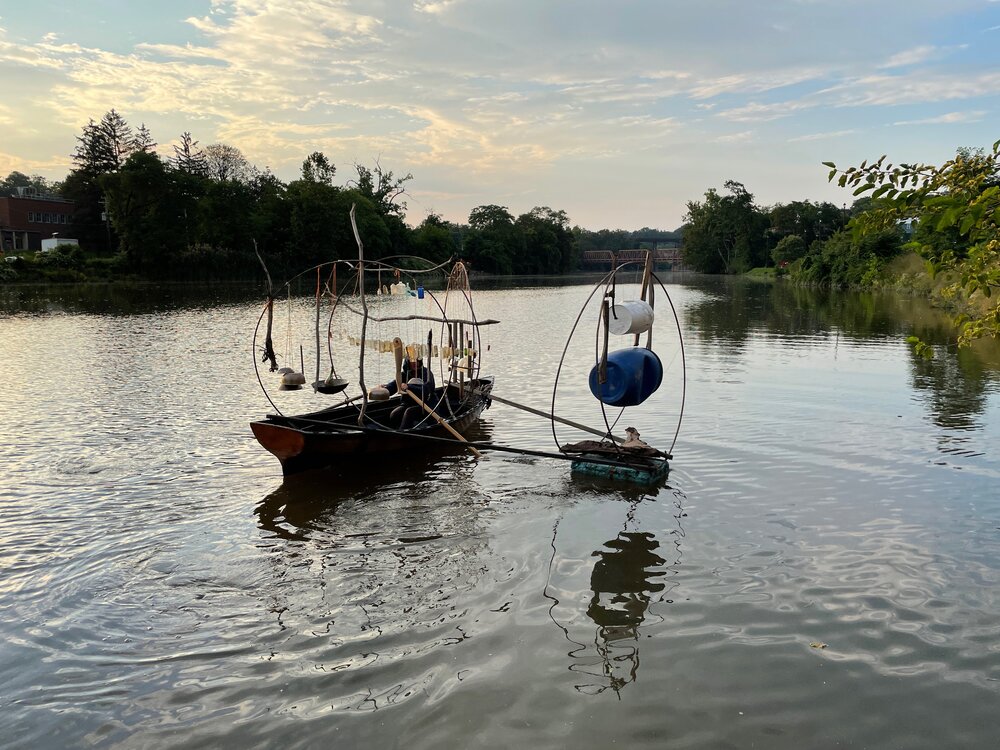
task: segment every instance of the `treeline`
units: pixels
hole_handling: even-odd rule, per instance
[[[766,208],[757,205],[752,194],[740,182],[726,181],[723,195],[712,188],[705,193],[704,200],[688,202],[684,228],[684,259],[693,270],[711,273],[740,273],[763,267],[774,267],[779,274],[788,274],[797,280],[809,283],[834,286],[872,285],[886,262],[901,251],[905,233],[902,227],[892,227],[878,234],[856,237],[847,229],[848,221],[872,209],[870,198],[859,199],[851,206],[838,207],[828,202],[795,201]]]
[[[541,206],[517,217],[498,204],[474,207],[466,224],[454,224],[433,213],[413,228],[404,223],[406,187],[412,174],[396,175],[377,162],[370,166],[357,164],[339,185],[337,167],[320,151],[304,159],[300,178],[285,184],[267,169],[257,169],[235,146],[219,143],[202,146],[188,133],[183,133],[166,160],[157,154],[155,141],[144,124],[134,129],[113,109],[98,122],[90,121],[78,136],[70,174],[59,184],[13,172],[0,186],[6,192],[28,185],[41,194],[57,194],[75,202],[73,225],[65,234],[80,240],[80,250],[39,255],[34,265],[20,264],[23,279],[39,275],[61,279],[131,275],[152,279],[254,279],[261,271],[254,253],[255,243],[275,276],[285,276],[326,260],[356,255],[356,244],[348,221],[353,204],[368,258],[415,254],[437,262],[462,256],[475,271],[498,274],[561,274],[578,269],[581,247],[616,249],[632,245],[629,232],[592,232],[571,226],[566,212]],[[17,265],[2,270],[8,279],[17,275]]]

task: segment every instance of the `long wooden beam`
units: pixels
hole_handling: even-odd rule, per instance
[[[619,436],[610,435],[607,433],[570,420],[553,415],[547,412],[536,409],[498,396],[494,393],[484,394],[495,401],[560,423],[600,437],[605,439],[609,437],[614,441],[622,443],[627,439]]]

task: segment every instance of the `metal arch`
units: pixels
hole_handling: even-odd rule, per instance
[[[615,267],[599,280],[583,304],[568,335],[559,363],[553,387],[550,411],[550,422],[553,439],[558,450],[560,448],[554,417],[559,380],[570,345],[585,311],[600,288],[606,289],[616,274],[630,266],[638,264],[640,261],[628,261]],[[676,307],[662,280],[654,271],[649,276],[656,281],[670,305],[678,336],[681,358],[682,379],[681,402],[674,436],[668,453],[672,453],[677,441],[683,419],[686,402],[686,357],[682,331]],[[610,437],[614,440],[605,410],[605,404],[601,402],[602,415]],[[601,325],[600,320],[598,326],[598,334]],[[614,424],[621,417],[620,413]]]

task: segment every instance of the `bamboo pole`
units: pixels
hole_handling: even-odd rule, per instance
[[[611,435],[607,433],[567,419],[500,397],[490,392],[487,396],[493,400],[512,407],[520,409],[529,413],[567,425],[588,433],[604,438],[609,438],[616,442],[623,443],[626,439],[619,436]],[[482,392],[476,391],[477,395]]]
[[[358,231],[355,218],[355,207],[353,203],[349,215],[355,239],[358,246],[358,275],[363,315],[362,319],[361,340],[359,359],[359,384],[363,398],[362,405],[358,418],[359,427],[363,423],[368,403],[368,393],[364,379],[365,340],[368,320],[368,310],[365,296],[364,275],[364,257],[363,244]]]
[[[321,294],[321,270],[317,266],[316,299],[315,324],[315,339],[316,347],[315,370],[315,379],[313,385],[314,390],[316,390],[320,380],[320,360],[321,356],[320,347],[320,333],[319,329]]]
[[[436,421],[450,433],[459,441],[464,444],[477,458],[481,458],[481,453],[473,446],[456,430],[429,406],[411,391],[408,389],[404,392],[419,405]]]
[[[653,254],[651,251],[647,251],[642,279],[640,299],[646,302],[647,293],[650,293],[650,306],[652,309],[652,288],[650,284],[650,280],[652,272],[653,260],[652,262]],[[638,346],[641,334],[636,333],[634,336],[633,346]],[[652,327],[651,325],[647,343],[647,348],[651,348],[651,333]]]

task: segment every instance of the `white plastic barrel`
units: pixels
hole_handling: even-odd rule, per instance
[[[613,306],[609,314],[608,328],[610,333],[615,335],[638,334],[645,332],[651,328],[654,318],[653,308],[646,302],[639,300],[622,302]]]

